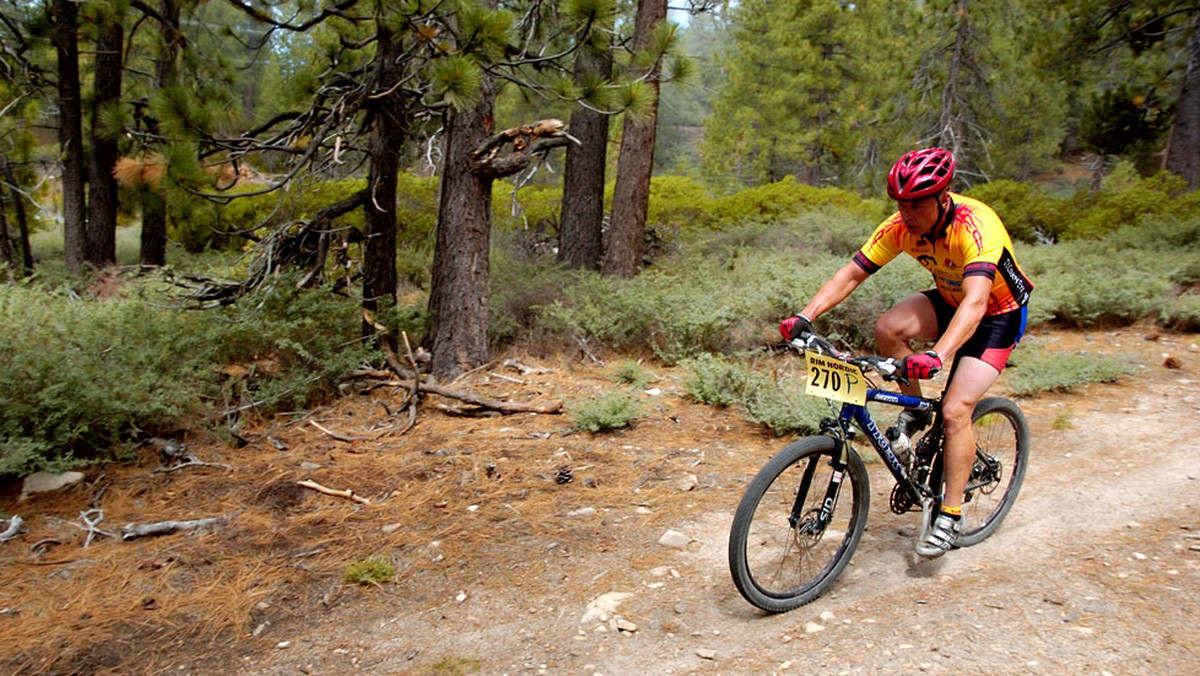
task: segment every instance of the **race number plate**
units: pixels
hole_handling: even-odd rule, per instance
[[[807,380],[805,394],[863,406],[866,402],[867,388],[866,379],[858,366],[837,359],[821,356],[810,352],[806,354]]]

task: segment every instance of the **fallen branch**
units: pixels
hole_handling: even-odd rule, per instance
[[[127,541],[143,537],[158,536],[172,533],[183,530],[192,530],[226,523],[236,515],[205,518],[183,521],[164,521],[142,525],[128,524],[122,528],[121,539]]]
[[[349,443],[364,441],[375,441],[393,431],[389,428],[373,436],[367,437],[355,437],[343,435],[328,429],[314,421],[310,420],[309,423],[325,434],[336,440]]]
[[[151,473],[168,473],[190,467],[215,467],[232,470],[231,466],[226,464],[201,461],[193,457],[190,460],[174,465],[167,467],[161,467],[153,469]]]
[[[8,527],[2,532],[0,532],[0,542],[4,542],[16,537],[22,527],[23,519],[18,515],[13,515],[9,521]]]
[[[385,336],[379,342],[389,368],[405,382],[390,383],[400,387],[411,388],[415,386],[416,391],[434,394],[501,412],[506,414],[528,412],[547,414],[556,414],[562,411],[563,406],[561,400],[543,404],[502,401],[468,392],[453,389],[422,380],[419,374],[403,365],[390,345]],[[364,309],[364,318],[381,333],[385,332],[385,328],[375,323],[368,312]],[[358,371],[363,374],[378,375],[374,372]]]
[[[349,499],[364,504],[371,504],[370,500],[356,494],[351,490],[348,489],[344,490],[332,489],[310,480],[297,481],[298,485],[305,487],[327,495]]]

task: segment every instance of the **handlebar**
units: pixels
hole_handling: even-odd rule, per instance
[[[878,374],[886,381],[892,381],[907,384],[908,380],[900,371],[899,363],[895,359],[869,355],[854,355],[839,350],[830,342],[814,333],[804,332],[797,338],[792,340],[787,344],[801,352],[810,351],[829,356],[857,365],[865,371],[872,371]]]

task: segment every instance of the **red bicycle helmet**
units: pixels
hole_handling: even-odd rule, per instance
[[[898,160],[889,172],[887,183],[887,193],[892,200],[913,200],[936,194],[950,184],[954,174],[955,162],[953,154],[949,151],[941,148],[929,148],[909,152]]]

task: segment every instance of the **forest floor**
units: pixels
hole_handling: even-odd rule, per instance
[[[1037,329],[1027,338],[1050,352],[1118,354],[1136,369],[1120,381],[1018,399],[1032,427],[1032,458],[1018,502],[998,532],[982,544],[924,563],[911,554],[917,515],[894,516],[886,506],[892,480],[878,462],[869,465],[872,487],[870,524],[851,564],[826,596],[789,613],[768,616],[744,602],[730,580],[726,559],[727,534],[734,509],[749,478],[786,443],[731,412],[696,404],[683,394],[683,370],[645,363],[655,377],[640,395],[644,414],[631,428],[595,435],[573,430],[568,416],[532,414],[465,418],[425,404],[414,428],[400,435],[391,426],[402,394],[388,388],[360,389],[326,407],[245,425],[242,448],[198,432],[186,439],[188,451],[209,465],[166,471],[159,450],[147,445],[130,463],[91,469],[76,486],[20,499],[20,483],[0,490],[0,510],[25,518],[25,531],[0,547],[0,673],[245,674],[746,674],[785,673],[1195,674],[1200,667],[1200,472],[1195,440],[1200,434],[1200,338],[1139,327],[1093,332]],[[578,355],[510,354],[528,373],[495,363],[454,385],[501,399],[571,402],[615,390],[616,354],[603,366]],[[127,524],[229,516],[216,527],[124,541],[119,535]],[[344,581],[347,566],[369,555],[395,567],[391,581],[363,586]],[[368,502],[319,493],[296,483],[303,480],[354,493]],[[676,547],[659,543],[669,530],[683,535]],[[97,530],[88,546],[84,511]],[[1004,376],[992,393],[1007,394]]]

